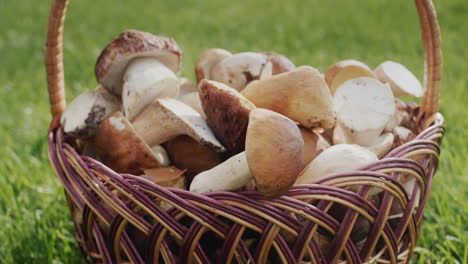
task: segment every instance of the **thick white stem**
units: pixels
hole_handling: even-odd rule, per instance
[[[179,80],[173,72],[163,64],[154,58],[137,58],[131,62],[126,70],[124,77],[122,99],[124,114],[128,120],[133,121],[138,114],[148,105],[152,103],[157,98],[176,98],[179,92]]]
[[[240,189],[247,184],[253,179],[248,166],[245,152],[241,152],[215,167],[199,174],[194,178],[190,186],[190,191],[200,193],[212,191],[232,191]]]

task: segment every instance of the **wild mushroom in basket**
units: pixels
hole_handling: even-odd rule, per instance
[[[354,60],[344,60],[336,63],[329,67],[325,73],[325,80],[330,90],[332,95],[333,95],[337,88],[342,84],[347,81],[353,79],[361,77],[366,77],[375,78],[374,74],[370,68],[365,64],[361,62]]]
[[[153,148],[159,153],[154,153],[153,151],[136,132],[129,121],[125,118],[121,112],[115,112],[103,121],[97,132],[96,139],[96,146],[99,156],[103,162],[105,164],[114,170],[121,173],[131,173],[135,174],[140,173],[145,169],[157,168],[163,165],[168,165],[168,158],[164,151],[159,148]]]
[[[177,97],[179,90],[179,80],[175,73],[179,72],[182,51],[174,40],[164,37],[156,36],[146,32],[133,30],[129,30],[122,33],[109,44],[100,55],[96,64],[95,72],[98,82],[115,94],[122,96],[123,110],[124,115],[131,121],[149,104],[156,98],[163,98],[168,97],[173,98]]]
[[[337,126],[342,134],[344,143],[353,144],[358,144],[362,146],[368,146],[373,145],[395,112],[395,99],[389,87],[374,79],[366,77],[359,78],[350,80],[342,84],[335,92],[333,100],[334,105],[337,115]]]
[[[349,172],[367,164],[377,161],[378,157],[371,151],[358,145],[346,144],[337,144],[325,150],[316,157],[300,174],[295,184],[308,184],[318,180],[319,179],[335,173],[340,173]]]
[[[107,116],[116,111],[120,110],[121,105],[119,100],[117,97],[105,90],[97,89],[96,90],[83,93],[74,99],[67,107],[61,118],[61,124],[65,133],[69,134],[76,137],[85,138],[91,137],[95,135],[96,131],[101,123]]]
[[[300,131],[302,135],[303,141],[304,139],[304,155],[302,164],[302,168],[304,168],[314,159],[322,152],[326,149],[330,147],[330,145],[322,136],[322,135],[316,132],[308,130],[302,127],[300,127]]]
[[[246,151],[238,154],[210,170],[201,173],[196,176],[189,187],[191,191],[202,193],[204,192],[220,190],[238,190],[247,184],[254,178],[257,190],[263,195],[267,197],[276,197],[280,196],[288,191],[295,181],[301,169],[302,163],[304,143],[299,130],[295,122],[280,114],[264,109],[256,108],[251,111],[248,125],[246,141]]]
[[[142,137],[144,141],[150,145],[155,145],[164,143],[180,135],[187,135],[193,138],[199,142],[204,146],[218,152],[224,152],[225,148],[221,144],[216,138],[206,122],[199,113],[187,105],[175,99],[165,98],[167,99],[156,99],[152,104],[148,105],[145,109],[132,123],[138,135]]]
[[[336,117],[330,92],[320,73],[315,69],[309,66],[301,66],[292,71],[279,74],[263,80],[254,81],[247,85],[240,93],[251,101],[256,107],[268,109],[284,115],[299,123],[306,128],[331,128],[335,125]]]
[[[214,81],[210,81],[205,79],[199,83],[199,87],[201,103],[207,118],[207,123],[213,131],[216,136],[227,149],[229,153],[233,155],[244,151],[245,147],[245,140],[249,118],[249,112],[256,107],[235,89],[231,88],[224,84]]]
[[[391,61],[386,61],[381,64],[375,69],[375,74],[379,80],[390,85],[394,95],[397,97],[403,96],[407,96],[422,97],[424,92],[421,84],[419,81],[406,67],[399,63]]]
[[[199,58],[196,63],[195,68],[195,74],[198,82],[204,79],[211,79],[211,71],[214,66],[224,59],[232,56],[232,53],[224,49],[214,48],[215,49],[210,49],[204,52]]]

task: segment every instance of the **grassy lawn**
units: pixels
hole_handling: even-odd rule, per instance
[[[391,59],[402,63],[422,78],[423,68],[422,48],[416,11],[411,1],[354,0],[348,1],[291,0],[287,1],[265,0],[203,0],[151,1],[82,0],[71,1],[65,33],[65,60],[67,95],[68,100],[84,91],[95,87],[94,63],[102,48],[116,35],[129,27],[174,37],[184,50],[184,75],[193,79],[193,63],[203,50],[212,47],[221,47],[235,52],[250,50],[274,50],[287,55],[298,65],[309,64],[322,71],[340,59],[353,58],[363,61],[374,67],[384,60]],[[43,61],[46,23],[51,1],[16,0],[0,0],[0,213],[0,263],[82,263],[73,235],[72,224],[61,187],[49,164],[47,156],[46,136],[50,118]],[[440,168],[432,188],[432,194],[426,211],[422,235],[414,256],[414,263],[468,263],[468,166],[466,102],[468,89],[467,64],[468,59],[466,25],[468,17],[468,0],[436,0],[443,36],[444,60],[444,73],[441,110],[447,121],[447,129]]]

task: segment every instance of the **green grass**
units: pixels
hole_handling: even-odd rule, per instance
[[[71,1],[65,33],[65,60],[67,95],[69,100],[78,94],[96,86],[93,71],[95,61],[100,51],[110,40],[124,29],[133,28],[173,37],[185,49],[183,74],[192,78],[194,61],[203,50],[212,47],[222,47],[235,52],[250,50],[273,50],[286,54],[298,65],[309,64],[323,71],[330,65],[340,59],[353,58],[366,62],[373,67],[388,59],[399,61],[421,77],[423,60],[419,29],[415,8],[407,1],[358,0],[348,1],[291,0],[287,1],[257,0],[203,0],[151,1],[81,0]],[[46,135],[50,118],[43,61],[46,23],[51,1],[16,0],[0,0],[0,226],[0,263],[82,263],[73,235],[72,224],[61,187],[49,164],[46,145]],[[444,141],[441,165],[433,185],[431,198],[426,211],[422,235],[414,256],[414,263],[468,263],[468,203],[467,132],[468,124],[465,105],[467,101],[468,83],[466,76],[468,59],[466,25],[468,17],[468,2],[464,0],[436,0],[443,34],[444,68],[441,111],[446,119],[447,134]]]

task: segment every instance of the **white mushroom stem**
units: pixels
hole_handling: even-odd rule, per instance
[[[190,186],[190,191],[200,193],[223,190],[228,191],[233,191],[241,188],[250,182],[253,178],[250,172],[245,152],[241,152],[215,167],[209,170],[196,175]]]
[[[121,106],[117,97],[111,94],[106,90],[98,90],[86,92],[75,98],[68,106],[61,118],[61,124],[64,130],[64,132],[78,137],[88,137],[93,136],[101,123],[107,116],[114,112],[119,110]]]
[[[367,149],[357,145],[343,144],[335,145],[325,150],[314,159],[300,174],[295,184],[310,184],[324,177],[337,173],[350,172],[370,163],[378,160],[378,157],[372,152]]]
[[[172,139],[180,135],[188,135],[210,149],[221,152],[226,150],[215,137],[213,133],[199,113],[187,105],[175,99],[157,99],[150,105],[134,120],[133,125],[138,135],[140,135],[147,144],[152,145],[160,144]]]
[[[154,154],[161,164],[161,166],[162,166],[166,167],[170,165],[171,162],[170,161],[168,154],[165,149],[161,146],[160,145],[156,145],[152,147],[151,148],[151,149]]]
[[[358,144],[362,146],[369,146],[374,142],[384,129],[386,125],[395,113],[395,102],[393,94],[389,87],[374,79],[366,77],[362,77],[356,79],[350,80],[341,85],[335,92],[333,101],[339,123],[342,129],[344,141],[348,143]]]
[[[179,90],[179,80],[173,72],[158,60],[154,58],[135,58],[129,65],[124,75],[123,82],[124,80],[123,87],[122,99],[124,114],[128,120],[132,121],[143,109],[157,98],[173,98],[177,97]]]

